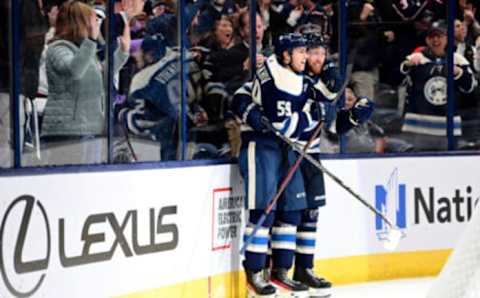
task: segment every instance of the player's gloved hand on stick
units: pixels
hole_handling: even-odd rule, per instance
[[[266,118],[265,117],[259,107],[254,107],[249,113],[247,118],[247,122],[255,131],[262,132],[266,132],[268,129],[266,125],[263,122],[262,118]]]
[[[351,110],[350,116],[350,120],[352,123],[356,125],[364,123],[370,119],[374,110],[374,103],[366,97],[362,97],[358,98]]]
[[[321,102],[317,102],[313,105],[311,113],[313,120],[315,120],[319,122],[324,122],[326,119],[326,110],[325,103]]]

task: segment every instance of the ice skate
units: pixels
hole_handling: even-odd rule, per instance
[[[309,287],[309,292],[310,298],[326,298],[331,296],[331,283],[324,279],[325,278],[320,278],[316,276],[311,268],[296,267],[294,273],[293,279],[306,285]]]
[[[274,298],[277,291],[275,287],[268,283],[264,278],[264,274],[263,270],[256,272],[251,271],[246,269],[247,287],[247,298]]]
[[[271,272],[271,283],[277,288],[278,292],[276,297],[281,298],[308,298],[309,296],[308,287],[300,282],[290,279],[287,274],[289,270],[282,268],[274,268]]]

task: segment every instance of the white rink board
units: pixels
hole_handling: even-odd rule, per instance
[[[243,218],[238,198],[243,196],[243,186],[236,166],[221,165],[187,168],[12,177],[0,178],[1,268],[0,297],[12,297],[14,292],[28,292],[44,278],[32,297],[106,297],[127,294],[238,270],[240,261],[238,254],[241,231],[237,218]],[[415,187],[428,201],[429,187],[434,187],[435,199],[446,196],[450,202],[457,188],[465,197],[467,185],[471,187],[470,196],[474,201],[480,197],[480,187],[477,174],[480,157],[437,157],[433,158],[392,158],[352,160],[328,160],[323,164],[371,203],[375,205],[375,186],[385,186],[396,168],[396,181],[391,189],[398,189],[401,184],[405,185],[405,212],[407,237],[400,243],[399,252],[452,248],[465,223],[455,219],[448,223],[427,223],[422,210],[419,223],[415,222],[414,197]],[[327,207],[321,209],[318,236],[317,258],[325,259],[387,252],[378,240],[372,213],[327,177]],[[21,223],[27,209],[27,201],[32,203],[30,222],[24,221],[25,237],[21,237]],[[178,244],[169,246],[149,246],[151,230],[154,238],[153,244],[172,243],[173,236],[178,230]],[[50,254],[47,259],[47,230],[40,206],[44,208],[50,231]],[[61,263],[60,242],[64,243],[66,262]],[[388,195],[387,206],[394,205],[397,201]],[[20,199],[15,205],[13,200],[27,194],[31,199]],[[14,267],[15,251],[21,256]],[[24,238],[25,242],[22,250],[18,240]],[[60,233],[60,222],[64,224],[64,233]],[[224,197],[230,197],[230,204],[225,204]],[[162,212],[160,232],[157,226]],[[64,241],[59,240],[59,234],[64,234]],[[156,248],[163,251],[147,253]],[[29,261],[41,261],[29,266]],[[11,290],[7,289],[6,283],[11,284]],[[113,254],[109,254],[115,244]]]
[[[402,183],[405,189],[405,204],[406,236],[400,243],[396,251],[410,251],[448,249],[452,248],[460,233],[466,225],[467,203],[453,204],[452,200],[458,189],[460,197],[470,197],[471,206],[473,211],[473,203],[480,198],[480,182],[478,174],[479,157],[465,157],[395,158],[325,161],[325,166],[372,205],[375,207],[376,195],[375,190],[376,186],[382,186],[388,190],[388,181],[392,180],[391,189],[398,189]],[[326,258],[387,252],[378,238],[375,226],[375,215],[352,196],[330,179],[326,177],[327,207],[320,209],[317,257]],[[429,210],[435,210],[434,222],[428,222],[422,205],[417,198],[417,204],[420,208],[415,207],[415,191],[422,194]],[[386,216],[396,224],[396,205],[395,195],[387,198],[388,211]],[[450,204],[450,221],[441,223],[436,216],[441,207],[445,207],[443,214],[447,214],[447,200]],[[433,189],[434,209],[430,207],[430,189]],[[457,204],[461,217],[457,219]],[[414,218],[417,209],[418,221]],[[467,196],[467,186],[471,189]],[[442,203],[437,201],[444,196]],[[389,194],[396,193],[390,190]]]
[[[15,290],[22,292],[30,291],[39,281],[42,275],[46,277],[33,297],[109,297],[181,282],[230,271],[238,266],[238,257],[231,258],[231,251],[238,251],[238,236],[232,241],[224,241],[212,236],[213,199],[227,193],[241,195],[237,167],[226,165],[205,167],[183,168],[171,170],[149,170],[38,176],[11,178],[0,178],[1,199],[0,204],[0,213],[5,224],[2,247],[5,274]],[[51,246],[48,266],[40,266],[40,270],[26,273],[16,273],[13,265],[15,246],[21,220],[27,205],[24,200],[13,206],[10,213],[5,217],[6,210],[16,198],[28,194],[35,198],[23,252],[23,261],[46,259],[47,251],[46,225],[37,201],[44,207],[49,223],[51,235]],[[71,267],[61,266],[59,249],[59,218],[64,218],[65,234],[65,256],[70,257],[81,256],[86,244],[81,240],[82,228],[90,235],[104,235],[106,239],[94,240],[83,256],[84,262],[91,255],[109,252],[116,238],[111,226],[121,226],[126,222],[123,232],[126,250],[132,254],[128,258],[119,244],[110,259]],[[150,244],[150,208],[154,209],[155,226],[161,209],[169,206],[176,206],[176,213],[162,216],[162,224],[166,226],[167,232],[155,234],[155,243],[168,243],[173,241],[173,229],[178,229],[178,245],[173,249],[165,251],[140,255],[136,255],[133,249],[132,224],[132,215],[126,220],[128,211],[137,211],[138,245]],[[0,287],[0,297],[12,297],[12,292],[7,291],[3,278]],[[231,208],[232,212],[242,212],[243,208]],[[89,215],[91,220],[90,227],[85,223]],[[221,248],[232,242],[234,246]],[[230,192],[224,188],[233,188]]]

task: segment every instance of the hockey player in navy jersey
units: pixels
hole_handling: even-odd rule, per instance
[[[304,159],[300,166],[305,185],[307,200],[307,208],[302,211],[300,224],[297,229],[295,264],[293,279],[307,285],[309,289],[310,297],[330,297],[331,283],[324,279],[316,276],[313,271],[318,213],[318,208],[326,205],[323,173]],[[308,41],[308,60],[306,68],[307,75],[315,89],[315,98],[308,101],[305,110],[321,115],[316,118],[324,118],[325,105],[336,104],[330,102],[338,97],[336,92],[342,92],[341,87],[342,83],[337,70],[330,61],[326,60],[326,46],[321,35],[317,33],[309,33],[304,35]],[[336,112],[336,124],[337,133],[341,134],[353,127],[368,120],[373,112],[373,103],[365,98],[360,98],[351,110],[333,108],[328,110]],[[319,160],[320,146],[320,137],[306,151]],[[296,143],[304,146],[310,137],[309,132],[303,132]]]
[[[275,54],[269,57],[258,70],[253,81],[246,84],[235,93],[233,101],[233,110],[242,123],[241,129],[242,145],[239,160],[240,170],[245,182],[246,190],[246,206],[248,210],[249,218],[245,232],[245,237],[251,236],[254,226],[259,222],[264,210],[277,191],[280,181],[296,158],[295,153],[263,125],[262,118],[266,118],[280,132],[295,141],[303,131],[316,127],[317,123],[309,113],[302,111],[312,89],[303,74],[307,58],[306,41],[300,33],[281,35],[275,49]],[[297,228],[301,218],[301,211],[307,207],[301,172],[297,171],[293,176],[277,206],[268,216],[247,247],[243,264],[246,272],[248,293],[249,297],[273,297],[277,291],[290,297],[308,297],[308,287],[287,277],[288,269],[292,267],[295,252]],[[261,272],[265,266],[269,241],[272,249],[272,267],[270,283]]]

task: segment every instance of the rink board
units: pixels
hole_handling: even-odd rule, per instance
[[[240,269],[239,249],[244,217],[242,203],[244,196],[243,184],[236,165],[216,165],[203,167],[7,177],[0,178],[0,274],[0,297],[239,297],[244,295],[244,277]],[[326,177],[327,207],[321,209],[317,240],[316,269],[337,284],[381,279],[433,275],[439,272],[467,221],[480,194],[477,171],[480,157],[393,158],[325,161],[324,165],[374,206],[383,210],[388,217],[403,228],[407,235],[394,253],[386,251],[381,243],[383,228],[370,211],[332,181]]]

